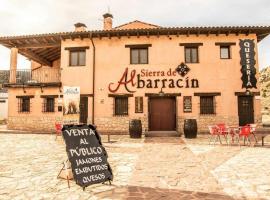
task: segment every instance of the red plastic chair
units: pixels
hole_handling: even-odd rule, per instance
[[[219,134],[223,136],[227,144],[228,144],[227,136],[229,133],[229,128],[223,123],[219,123],[221,124],[217,124],[218,129],[219,133]]]
[[[215,138],[214,143],[215,145],[217,138],[218,138],[220,142],[220,144],[222,144],[220,136],[218,127],[216,126],[208,126],[209,131],[211,136],[210,136],[209,140],[209,144],[211,144],[213,138]]]
[[[241,145],[240,142],[241,137],[242,137],[244,141],[244,145],[245,145],[245,141],[247,140],[251,146],[251,142],[249,138],[249,137],[251,134],[251,130],[250,126],[246,125],[247,126],[244,126],[240,128],[239,136],[238,141],[240,146]]]
[[[249,127],[250,125],[251,133],[253,136],[257,145],[258,141],[256,135],[255,136],[257,124],[248,124]]]
[[[62,133],[62,124],[58,123],[55,123],[55,130],[56,136],[55,140],[56,140],[58,135],[59,137]]]

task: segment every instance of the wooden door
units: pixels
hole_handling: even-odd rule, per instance
[[[242,126],[250,123],[254,123],[254,116],[253,101],[253,97],[251,96],[238,96],[238,109],[239,121],[239,125]]]
[[[82,123],[87,124],[88,114],[88,97],[83,97],[82,95],[80,98],[80,123]]]
[[[176,108],[175,97],[171,98],[163,97],[153,97],[149,99],[149,130],[152,131],[171,131],[176,130]]]

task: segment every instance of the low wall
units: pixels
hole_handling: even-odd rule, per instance
[[[53,132],[55,131],[55,122],[63,120],[61,119],[63,118],[56,116],[45,116],[41,117],[29,116],[19,116],[13,117],[15,116],[9,116],[8,121],[7,128],[11,130],[25,130],[27,131],[44,133]]]

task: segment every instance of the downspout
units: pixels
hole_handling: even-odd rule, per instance
[[[92,35],[90,35],[90,39],[93,47],[93,73],[92,92],[93,97],[92,98],[92,123],[94,126],[95,120],[94,122],[95,116],[94,118],[95,108],[95,63],[96,65],[95,58],[95,45],[93,41]]]

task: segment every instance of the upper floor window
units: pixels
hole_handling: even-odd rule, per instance
[[[185,62],[188,63],[198,63],[199,59],[198,61],[198,47],[185,47]]]
[[[231,58],[230,53],[230,46],[220,46],[220,58],[223,59],[230,59]]]
[[[86,49],[89,49],[89,47],[87,46],[83,47],[66,47],[65,50],[69,50],[69,66],[85,66],[86,64]]]
[[[86,52],[85,50],[81,50],[79,51],[70,51],[70,61],[69,65],[72,66],[85,66],[86,60]]]
[[[185,59],[185,63],[199,63],[199,46],[201,46],[204,44],[200,43],[180,43],[180,46],[184,46],[184,53]]]
[[[137,45],[125,45],[125,47],[130,48],[130,64],[148,64],[149,62],[149,58],[148,47],[152,46],[150,45],[152,44],[141,44]]]
[[[236,45],[236,43],[232,42],[216,42],[215,45],[220,47],[220,59],[230,59],[232,58],[231,51],[231,47],[232,45]]]

